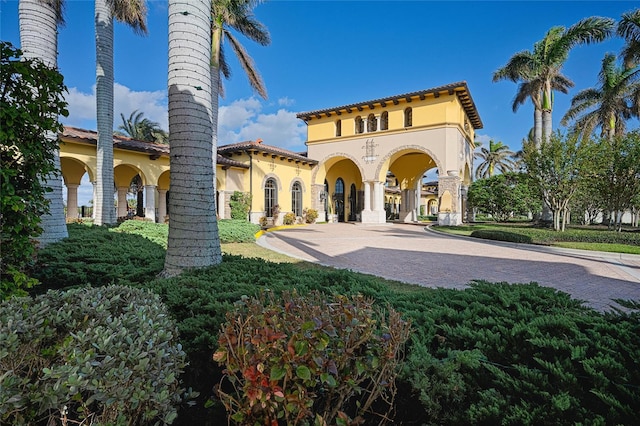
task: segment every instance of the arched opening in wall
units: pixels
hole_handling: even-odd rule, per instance
[[[142,179],[140,175],[136,174],[131,180],[129,186],[127,194],[127,209],[129,213],[129,216],[133,216],[144,217],[144,187]]]
[[[273,217],[274,212],[274,208],[278,203],[277,184],[274,178],[269,178],[265,183],[264,193],[264,197],[265,213],[267,217]]]
[[[345,208],[344,201],[345,203],[344,185],[344,181],[340,176],[336,181],[335,187],[335,191],[332,196],[334,203],[335,213],[338,218],[338,222],[345,222]]]
[[[383,111],[381,115],[380,122],[380,130],[388,130],[388,125],[389,127],[388,120],[388,113],[387,111]]]
[[[404,127],[412,127],[412,109],[411,107],[407,107],[404,111]]]
[[[357,217],[356,218],[357,206],[357,192],[356,188],[355,183],[352,183],[350,187],[349,196],[348,201],[349,199],[349,216],[348,220],[351,221],[356,221]]]
[[[359,116],[358,115],[355,119],[355,133],[358,134],[364,133],[364,123],[361,117]]]
[[[291,191],[292,192],[291,197],[292,203],[291,210],[295,216],[302,216],[302,190],[300,182],[297,181],[293,183]]]
[[[325,178],[324,183],[324,195],[325,193],[324,200],[325,221],[325,222],[329,220],[329,211],[328,206],[329,208],[329,202],[328,195],[330,194],[329,190],[329,186],[327,181]]]
[[[373,132],[377,131],[377,120],[374,114],[372,113],[368,115],[367,122],[367,132]]]
[[[429,210],[428,206],[429,200],[437,200],[437,168],[434,159],[428,154],[413,148],[397,152],[391,157],[386,177],[385,194],[394,198],[394,202],[386,206],[387,219],[405,222],[412,222],[423,220]],[[429,177],[436,175],[434,180],[430,182]]]
[[[68,157],[61,157],[60,160],[62,177],[64,182],[63,189],[63,196],[66,219],[72,221],[81,218],[88,218],[92,217],[93,211],[93,186],[89,168],[85,163],[74,158]]]

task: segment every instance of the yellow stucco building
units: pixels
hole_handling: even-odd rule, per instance
[[[466,191],[472,177],[475,130],[482,128],[482,123],[465,81],[430,89],[297,114],[307,125],[307,153],[295,153],[257,140],[219,146],[216,172],[217,212],[211,212],[221,218],[230,218],[229,200],[235,191],[250,193],[253,199],[248,219],[257,223],[263,217],[270,217],[276,204],[281,213],[276,223],[281,223],[283,215],[289,212],[301,217],[305,208],[313,208],[319,212],[319,220],[353,221],[368,224],[384,223],[389,219],[414,222],[419,214],[437,215],[439,224],[459,224],[464,220]],[[114,135],[114,206],[118,217],[129,215],[126,197],[133,180],[143,189],[144,217],[160,222],[169,215],[167,199],[170,190],[169,146],[139,141]],[[96,173],[96,132],[66,126],[61,136],[61,168],[67,191],[68,219],[77,218],[77,189],[84,174],[94,183]],[[423,183],[424,174],[436,167],[438,171],[438,182]]]

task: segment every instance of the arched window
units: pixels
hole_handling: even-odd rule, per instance
[[[265,208],[265,213],[267,217],[272,217],[273,208],[277,203],[277,185],[275,179],[269,178],[265,183],[265,202],[264,200]]]
[[[337,120],[335,124],[336,124],[336,130],[335,135],[338,136],[336,137],[341,136],[341,120]]]
[[[367,132],[373,132],[377,131],[377,121],[375,116],[373,113],[368,115],[367,122]]]
[[[364,133],[364,124],[362,118],[359,116],[358,115],[355,119],[355,133],[358,134]]]
[[[334,200],[334,204],[335,212],[338,216],[338,222],[344,222],[344,216],[345,208],[344,204],[345,198],[344,189],[345,191],[344,184],[344,180],[341,178],[337,178],[335,186],[335,192],[333,196]]]
[[[385,111],[381,114],[380,130],[388,130],[388,113],[389,112]]]
[[[404,111],[404,127],[411,127],[412,125],[412,109],[411,107],[407,107]]]
[[[291,191],[292,205],[291,209],[293,213],[297,216],[302,216],[302,190],[300,182],[296,181],[293,185]]]

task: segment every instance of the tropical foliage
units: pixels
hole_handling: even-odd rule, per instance
[[[57,172],[54,155],[58,149],[58,139],[46,138],[47,133],[56,133],[63,128],[58,117],[68,115],[63,94],[66,90],[62,75],[39,60],[22,58],[22,52],[8,43],[0,42],[0,181],[0,243],[2,247],[0,262],[1,279],[0,286],[0,300],[14,294],[25,293],[21,288],[34,284],[24,273],[24,269],[31,261],[36,249],[35,239],[42,231],[40,218],[49,210],[49,203],[45,195],[50,190],[39,177]]]
[[[502,173],[514,171],[516,167],[516,163],[513,157],[515,153],[509,149],[510,148],[501,142],[497,142],[490,140],[488,149],[484,147],[480,147],[480,152],[475,152],[474,157],[483,161],[478,166],[475,173],[476,178],[486,178],[494,176],[496,170]]]
[[[122,123],[118,128],[119,131],[115,131],[114,134],[125,136],[138,140],[165,144],[168,143],[168,133],[161,129],[159,123],[152,121],[147,118],[143,118],[144,113],[136,110],[130,114],[129,118],[125,118],[124,114],[121,114]]]
[[[536,211],[540,208],[537,193],[531,189],[531,186],[527,175],[519,173],[506,173],[483,179],[476,180],[469,188],[468,193],[468,201],[471,207],[479,209],[491,215],[494,220],[501,222],[506,222],[512,217],[517,214],[527,214],[531,212]]]
[[[573,121],[572,131],[577,132],[585,137],[589,137],[596,127],[601,127],[601,136],[606,136],[611,139],[615,136],[620,136],[625,133],[626,121],[631,118],[633,111],[637,111],[637,100],[640,93],[640,69],[617,65],[615,54],[606,54],[602,62],[602,68],[599,74],[599,87],[581,90],[572,100],[571,106],[562,119],[560,124],[565,125]]]
[[[553,91],[559,91],[566,93],[574,84],[569,78],[562,74],[562,68],[572,48],[578,45],[602,41],[611,35],[614,28],[614,20],[609,18],[591,17],[582,20],[568,28],[562,27],[553,27],[546,33],[544,38],[536,43],[532,51],[523,51],[516,54],[501,68],[494,73],[493,80],[497,81],[505,79],[515,82],[521,82],[514,103],[514,110],[528,98],[532,100],[535,109],[534,138],[537,144],[544,139],[551,137],[552,129]]]

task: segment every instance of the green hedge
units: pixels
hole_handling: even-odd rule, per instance
[[[255,234],[260,230],[260,226],[249,222],[245,220],[231,219],[218,220],[219,234],[221,243],[242,243],[255,242]]]
[[[496,230],[474,230],[470,235],[471,237],[485,239],[510,242],[521,243],[532,243],[533,241],[531,237],[527,235],[523,235],[518,233]]]

